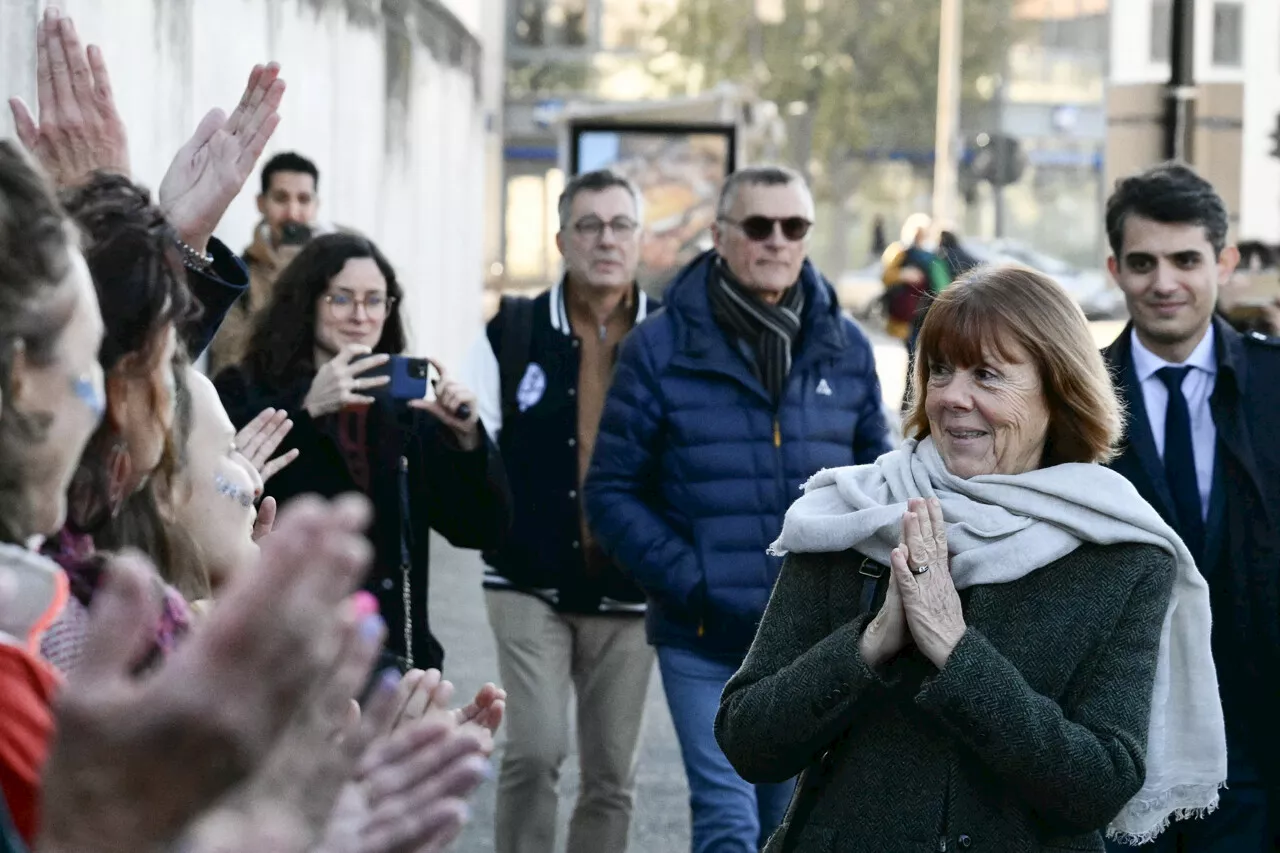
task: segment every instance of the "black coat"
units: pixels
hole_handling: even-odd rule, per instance
[[[246,265],[222,243],[212,237],[207,248],[214,261],[207,271],[187,270],[188,288],[200,311],[180,329],[180,337],[191,359],[197,359],[208,347],[231,308],[249,288],[249,274]]]
[[[1280,340],[1235,332],[1222,318],[1214,318],[1218,377],[1209,403],[1218,436],[1214,483],[1206,529],[1206,558],[1200,567],[1209,584],[1213,611],[1213,639],[1231,751],[1244,750],[1270,786],[1272,812],[1280,808],[1280,737],[1274,723],[1280,712]],[[1178,527],[1161,460],[1157,454],[1131,352],[1131,326],[1104,352],[1129,413],[1130,428],[1112,468],[1126,477],[1171,526]]]
[[[435,529],[458,548],[487,549],[499,547],[510,525],[511,509],[506,477],[497,450],[486,435],[477,451],[458,451],[451,432],[428,413],[381,399],[368,410],[367,430],[370,476],[369,495],[376,516],[369,533],[376,555],[365,588],[377,597],[388,631],[386,650],[403,659],[402,664],[425,668],[442,666],[444,651],[428,627],[429,529]],[[338,418],[330,415],[313,420],[301,404],[314,377],[305,377],[285,391],[272,391],[254,382],[240,368],[228,368],[218,375],[214,383],[233,422],[240,428],[268,406],[287,410],[294,425],[279,452],[299,448],[300,457],[268,482],[265,491],[281,504],[304,492],[329,497],[358,490],[337,441]]]
[[[867,667],[858,650],[859,637],[885,597],[888,569],[853,552],[788,556],[746,661],[725,688],[716,722],[716,738],[734,768],[750,783],[780,782],[804,771],[786,819],[767,847],[767,853],[909,853],[966,850],[1012,853],[1104,850],[1100,831],[1139,790],[1145,777],[1146,739],[1160,637],[1174,578],[1173,558],[1154,545],[1086,545],[1014,582],[971,587],[960,592],[967,630],[941,671],[912,646],[876,672]],[[863,600],[864,584],[879,586],[869,609]]]

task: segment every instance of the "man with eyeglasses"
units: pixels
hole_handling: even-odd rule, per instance
[[[780,532],[785,512],[806,480],[821,468],[871,462],[890,446],[872,348],[864,333],[841,312],[832,287],[806,258],[806,238],[814,218],[814,201],[802,177],[788,169],[756,166],[730,175],[721,192],[713,234],[715,247],[683,269],[665,295],[665,309],[635,331],[622,347],[585,490],[588,516],[596,537],[646,591],[648,639],[655,645],[666,696],[681,747],[690,789],[693,852],[758,850],[781,821],[795,783],[752,785],[739,777],[715,742],[714,723],[723,687],[744,659],[782,563],[765,552]]]
[[[534,299],[507,298],[472,352],[468,384],[477,390],[481,417],[504,457],[515,508],[515,524],[502,550],[486,554],[485,599],[496,640],[502,683],[508,692],[507,741],[499,775],[495,826],[497,853],[552,853],[556,830],[557,782],[569,745],[569,695],[576,692],[581,792],[568,829],[569,853],[619,853],[626,848],[633,803],[639,738],[654,655],[643,634],[644,595],[598,547],[585,523],[580,497],[619,343],[654,306],[635,284],[642,220],[640,192],[627,180],[607,170],[573,177],[560,197],[558,242],[566,272],[561,281]]]

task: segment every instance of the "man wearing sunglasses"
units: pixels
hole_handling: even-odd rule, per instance
[[[622,347],[585,488],[588,519],[597,539],[641,585],[648,598],[647,623],[682,752],[690,788],[693,852],[757,850],[781,822],[794,782],[753,785],[740,778],[716,744],[714,722],[723,688],[746,656],[782,561],[766,553],[801,485],[821,468],[871,462],[890,446],[872,348],[862,331],[841,312],[832,287],[806,259],[806,238],[814,218],[813,198],[802,178],[791,170],[759,166],[732,174],[721,191],[713,234],[715,247],[683,269],[666,293],[664,309],[634,331]]]

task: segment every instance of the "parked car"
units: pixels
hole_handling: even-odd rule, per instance
[[[1025,243],[1012,239],[964,240],[962,246],[983,263],[1018,263],[1047,274],[1060,283],[1077,302],[1090,320],[1113,319],[1123,316],[1125,311],[1123,295],[1101,270],[1083,270],[1065,261],[1039,251]]]

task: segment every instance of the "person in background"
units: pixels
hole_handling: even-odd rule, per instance
[[[740,778],[715,742],[713,727],[721,693],[750,645],[781,564],[765,552],[801,484],[819,469],[872,461],[890,447],[871,342],[838,306],[833,288],[806,259],[806,238],[815,216],[812,196],[802,177],[787,168],[752,167],[731,174],[721,191],[713,234],[716,246],[683,269],[665,294],[664,309],[636,328],[622,345],[585,488],[587,519],[597,539],[646,592],[648,638],[657,648],[659,667],[690,786],[693,852],[757,850],[779,824],[795,785],[784,777],[755,786]]]
[[[215,376],[225,368],[240,363],[255,320],[270,302],[274,284],[280,273],[312,237],[327,231],[319,222],[319,170],[312,161],[296,153],[284,152],[271,157],[261,169],[261,191],[257,198],[257,206],[262,218],[255,228],[253,242],[244,250],[244,259],[249,271],[249,290],[230,310],[209,350],[209,375]]]
[[[877,214],[873,221],[871,240],[871,255],[873,260],[880,260],[888,245],[885,230],[885,220],[883,214]]]
[[[957,234],[951,230],[941,230],[939,237],[938,255],[946,265],[950,281],[953,283],[972,269],[980,265],[979,261],[963,247]]]
[[[933,295],[945,289],[951,282],[946,264],[926,246],[933,223],[927,214],[918,213],[908,217],[902,228],[900,240],[890,245],[883,254],[882,277],[886,290],[883,298],[886,306],[887,330],[890,334],[903,340],[907,350],[907,379],[902,404],[904,415],[909,405],[911,366],[915,350],[915,343],[923,316]]]
[[[1227,781],[1219,809],[1202,821],[1177,825],[1150,849],[1183,853],[1259,853],[1280,847],[1280,736],[1274,725],[1280,710],[1280,633],[1277,629],[1280,583],[1280,410],[1274,392],[1280,384],[1280,341],[1256,333],[1240,335],[1215,313],[1220,288],[1229,280],[1240,256],[1227,239],[1229,220],[1225,204],[1212,185],[1183,164],[1167,163],[1119,181],[1107,203],[1105,224],[1113,254],[1107,266],[1125,296],[1132,321],[1105,352],[1129,417],[1127,434],[1112,467],[1125,476],[1187,543],[1209,585],[1214,611],[1213,646],[1221,683],[1229,761]]]
[[[377,553],[368,584],[389,627],[388,651],[400,668],[442,668],[444,651],[428,627],[429,531],[434,528],[457,546],[489,550],[499,548],[510,524],[510,499],[502,461],[479,419],[476,397],[433,362],[441,375],[434,399],[394,400],[384,390],[389,375],[368,375],[404,352],[408,344],[400,307],[405,294],[388,260],[368,239],[338,232],[313,239],[282,273],[263,312],[257,317],[243,362],[216,375],[215,386],[234,425],[246,424],[267,407],[286,412],[294,426],[281,447],[300,451],[302,462],[282,470],[267,485],[267,493],[282,505],[292,497],[310,492],[332,497],[352,490],[368,496],[374,505],[374,524],[368,533]]]
[[[480,399],[480,413],[490,435],[497,436],[513,495],[514,529],[500,550],[486,553],[485,595],[503,683],[512,696],[509,729],[498,782],[495,847],[498,853],[551,853],[555,842],[559,771],[569,750],[569,696],[576,693],[582,788],[568,831],[569,853],[619,853],[626,848],[634,795],[639,741],[654,655],[643,634],[644,595],[601,550],[585,521],[581,496],[620,342],[656,307],[636,284],[642,218],[640,192],[626,179],[608,170],[574,176],[560,197],[557,242],[567,269],[561,282],[532,300],[507,299],[474,349],[468,373]]]
[[[906,853],[918,850],[1103,851],[1102,831],[1129,839],[1158,835],[1167,820],[1214,806],[1227,766],[1210,643],[1209,590],[1177,536],[1123,478],[1103,467],[1121,427],[1121,409],[1082,312],[1060,285],[1040,273],[1010,265],[981,268],[937,298],[921,332],[906,443],[873,464],[820,472],[791,508],[774,551],[788,556],[749,656],[726,688],[717,720],[717,738],[744,778],[766,782],[803,771],[801,787],[769,852],[822,850],[832,853]]]

